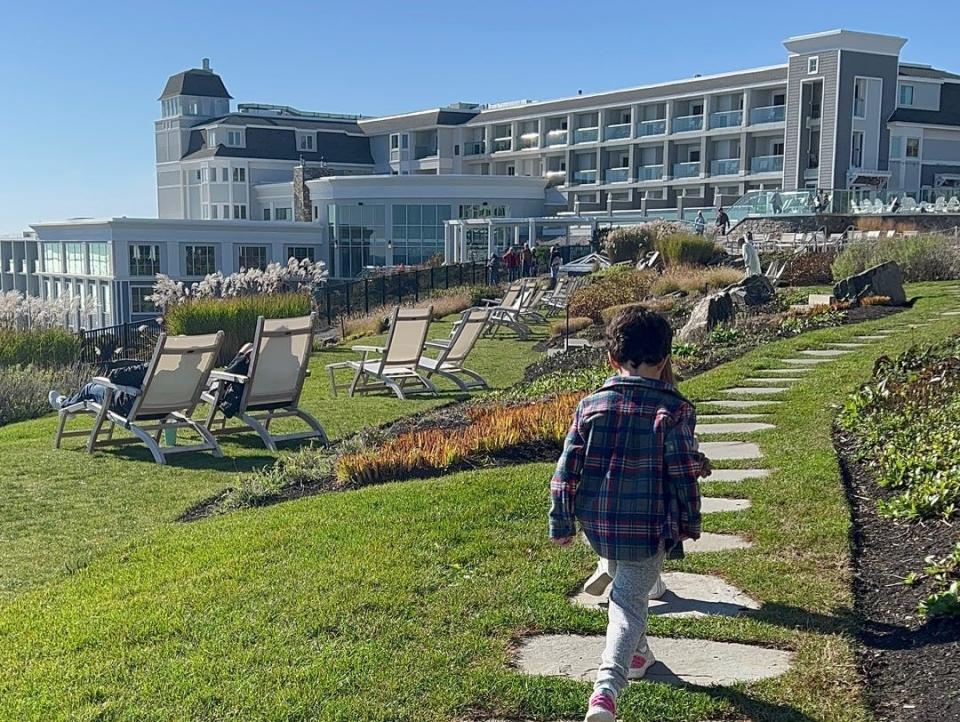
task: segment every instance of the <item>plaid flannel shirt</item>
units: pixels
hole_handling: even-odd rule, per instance
[[[618,560],[638,560],[653,556],[662,542],[668,550],[684,537],[699,538],[701,521],[698,479],[702,460],[694,435],[695,413],[693,406],[670,384],[646,378],[615,376],[579,403],[551,484],[550,538],[562,538],[574,535],[577,518],[593,549],[603,558]]]

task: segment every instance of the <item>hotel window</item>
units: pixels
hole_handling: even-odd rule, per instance
[[[221,182],[225,183],[229,181],[229,167],[221,167]]]
[[[109,245],[105,243],[88,243],[89,261],[89,274],[95,276],[110,276],[110,260]]]
[[[299,134],[298,142],[299,149],[303,151],[314,151],[314,135],[305,133],[303,134]]]
[[[222,207],[221,219],[230,219],[230,207],[228,204],[224,204]]]
[[[206,203],[201,206],[201,217],[205,220],[209,218],[209,207]]]
[[[248,270],[256,268],[261,270],[265,269],[267,262],[267,247],[258,245],[256,246],[239,246],[238,263],[240,268]]]
[[[906,138],[906,151],[905,156],[908,158],[920,158],[920,138]]]
[[[912,106],[914,101],[914,86],[903,84],[899,86],[899,104],[903,106]]]
[[[772,152],[771,154],[775,156],[783,156],[784,152],[785,144],[781,141],[776,141],[778,142],[773,142],[771,146]]]
[[[855,118],[865,118],[866,114],[867,78],[855,78],[854,87],[853,114]]]
[[[399,148],[399,134],[390,134],[390,150],[394,150]]]
[[[154,276],[160,273],[160,249],[159,245],[136,244],[129,247],[129,274],[132,276]]]
[[[235,182],[242,183],[246,181],[246,177],[245,168],[241,167],[234,167],[233,170],[233,181]]]
[[[338,277],[350,277],[359,275],[367,265],[382,266],[387,263],[386,207],[381,204],[332,204],[327,206],[327,214],[329,225],[329,232],[335,248],[332,258],[334,275]],[[406,263],[406,240],[398,241],[394,235],[394,263]]]
[[[409,144],[409,136],[406,134],[402,134],[401,137],[401,146],[403,149],[407,149]]]
[[[202,174],[201,169],[196,169],[198,170],[193,171],[193,177],[196,182],[200,182],[202,178]]]
[[[263,211],[263,220],[266,221],[270,221],[271,219],[271,212],[270,208],[264,208]]]
[[[210,218],[213,219],[218,219],[218,205],[214,204],[210,206]]]
[[[292,219],[292,209],[288,208],[276,208],[274,212],[274,219],[277,221],[288,221]]]
[[[851,167],[858,168],[862,167],[863,157],[863,153],[864,135],[862,131],[854,131],[852,135],[851,160]]]
[[[215,251],[215,247],[211,245],[187,245],[185,248],[185,271],[187,276],[204,276],[216,272]]]
[[[807,59],[807,74],[814,74],[818,73],[819,67],[819,56],[812,56]]]
[[[110,286],[106,284],[100,286],[100,303],[101,309],[107,319],[112,315],[111,292]]]
[[[153,286],[131,286],[130,290],[131,296],[131,313],[135,315],[154,314],[158,313],[158,309],[152,300],[148,298],[153,295]]]
[[[84,275],[83,250],[83,244],[79,243],[65,243],[66,268],[66,272],[75,275]]]
[[[296,259],[298,261],[304,260],[315,261],[315,248],[313,247],[292,246],[287,248],[287,257]]]
[[[237,147],[242,146],[242,131],[237,131],[232,130],[227,132],[227,146]]]
[[[247,206],[244,204],[235,204],[233,208],[233,219],[247,219]]]

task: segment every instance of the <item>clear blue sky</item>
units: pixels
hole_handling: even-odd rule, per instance
[[[866,6],[832,0],[773,3],[748,0],[738,3],[555,0],[551,2],[488,0],[468,4],[451,0],[287,3],[166,0],[158,3],[99,1],[84,2],[5,0],[0,33],[0,231],[17,231],[31,222],[78,216],[155,216],[153,124],[161,112],[157,99],[168,75],[198,65],[207,55],[236,101],[286,104],[304,109],[372,115],[407,111],[459,100],[491,102],[524,98],[541,99],[621,87],[785,62],[784,37],[840,27],[907,36],[903,58],[960,72],[956,51],[956,26],[943,4],[918,4],[875,0]]]

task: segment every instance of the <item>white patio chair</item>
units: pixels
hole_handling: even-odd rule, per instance
[[[916,200],[910,196],[905,196],[901,202],[901,206],[900,211],[910,213],[917,212],[919,208],[918,204]]]
[[[248,427],[257,433],[267,448],[276,452],[277,443],[315,438],[326,444],[330,442],[321,424],[311,415],[299,407],[299,401],[306,378],[312,349],[315,314],[303,317],[276,319],[258,317],[247,375],[242,375],[216,369],[211,374],[211,379],[219,382],[216,388],[205,391],[201,398],[211,406],[205,425],[215,436],[246,431]],[[246,426],[228,428],[226,416],[219,406],[231,383],[242,384],[243,389],[236,417]],[[309,431],[271,435],[270,426],[274,420],[288,417],[298,418],[311,427]],[[220,416],[219,428],[215,428],[218,412]]]
[[[418,367],[425,369],[428,380],[434,373],[449,380],[462,390],[466,391],[472,388],[489,388],[486,380],[477,373],[466,368],[464,364],[486,327],[492,312],[486,308],[472,308],[463,312],[460,322],[451,339],[426,341],[425,347],[441,350],[436,359],[422,354]]]
[[[87,401],[61,408],[54,446],[59,449],[62,438],[88,435],[87,450],[91,454],[97,447],[134,443],[138,440],[146,445],[157,464],[164,464],[171,454],[210,450],[215,457],[223,457],[222,451],[213,435],[202,425],[191,418],[215,364],[223,341],[223,331],[214,334],[190,336],[171,336],[161,333],[141,387],[137,388],[116,385],[103,376],[92,380],[108,389],[102,403]],[[200,444],[160,446],[160,437],[167,430],[187,429],[195,432],[201,439]],[[67,421],[82,413],[89,413],[96,417],[91,431],[65,431]],[[119,392],[135,396],[129,412],[125,415],[112,410],[111,403]],[[129,432],[136,438],[112,438],[116,427]],[[107,438],[100,439],[102,432]]]
[[[935,201],[934,206],[934,211],[938,213],[946,212],[947,206],[947,199],[943,196],[938,196]]]
[[[866,240],[871,241],[879,240],[881,236],[881,231],[877,230],[871,231],[866,231]]]
[[[873,214],[882,214],[886,211],[886,207],[884,203],[880,198],[875,198],[873,205]]]
[[[353,350],[362,353],[362,360],[328,365],[332,391],[335,397],[339,388],[345,388],[335,383],[334,372],[337,368],[351,368],[355,373],[349,388],[349,396],[376,390],[391,390],[399,399],[405,399],[407,393],[428,393],[436,396],[437,388],[420,370],[424,347],[432,316],[432,306],[426,308],[408,309],[396,308],[391,317],[390,330],[384,347],[362,345],[352,346]]]
[[[946,212],[951,213],[956,213],[960,212],[960,198],[955,196],[950,198],[946,205]]]
[[[525,281],[514,295],[509,288],[501,304],[490,308],[491,314],[486,333],[491,337],[496,336],[502,327],[506,327],[515,332],[518,338],[525,339],[530,336],[531,330],[523,321],[521,317],[521,311],[526,311],[536,289],[536,282]]]

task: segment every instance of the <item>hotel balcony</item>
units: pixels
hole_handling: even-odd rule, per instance
[[[508,137],[503,138],[497,138],[493,139],[493,145],[492,152],[503,152],[512,150],[512,138]]]
[[[551,185],[563,185],[566,180],[566,171],[562,170],[548,170],[545,174],[545,178],[549,181]]]
[[[712,176],[718,176],[735,175],[739,173],[740,167],[740,163],[739,158],[730,158],[728,159],[719,159],[711,161],[710,170]]]
[[[682,178],[689,178],[698,177],[701,171],[701,163],[698,161],[693,161],[691,162],[675,163],[673,166],[673,176],[675,179]]]
[[[579,170],[574,172],[573,179],[573,185],[579,185],[596,184],[597,180],[597,173],[596,169],[588,169],[584,170]]]
[[[638,122],[636,133],[637,137],[641,137],[657,135],[662,135],[666,133],[666,119],[658,119],[656,120],[651,120]]]
[[[751,173],[764,173],[783,172],[784,155],[770,155],[768,156],[759,156],[751,158]]]
[[[709,117],[709,125],[710,129],[731,128],[742,126],[743,114],[742,110],[734,110],[728,111],[711,113]]]
[[[419,160],[437,156],[438,151],[436,146],[417,146],[415,149],[414,159]]]
[[[566,129],[554,129],[547,132],[546,137],[546,146],[558,146],[567,144],[568,132]]]
[[[786,105],[776,105],[770,106],[759,107],[751,109],[749,119],[751,125],[774,123],[784,122],[785,118]]]
[[[672,130],[675,133],[689,132],[702,130],[703,126],[703,114],[699,115],[680,116],[673,119]]]
[[[519,150],[534,149],[539,147],[539,132],[529,132],[521,135],[520,137]]]
[[[630,169],[626,167],[622,167],[618,168],[611,168],[606,170],[605,175],[605,183],[625,183],[630,182]]]
[[[642,166],[638,168],[638,173],[637,180],[641,182],[646,181],[660,181],[663,176],[664,167],[661,163],[656,165],[652,165]]]
[[[591,127],[589,128],[582,128],[574,130],[574,143],[576,144],[594,142],[598,141],[599,133],[599,127]]]
[[[482,155],[486,153],[486,145],[484,141],[472,141],[464,144],[464,156],[475,155]]]
[[[608,141],[613,140],[626,139],[630,138],[631,124],[629,123],[607,125],[604,130],[604,139]]]

